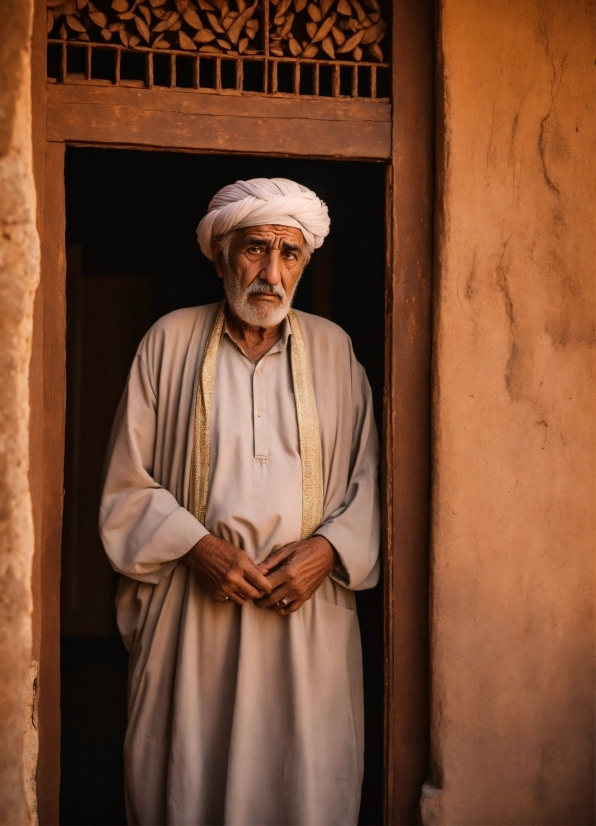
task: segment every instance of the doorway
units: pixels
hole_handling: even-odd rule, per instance
[[[62,724],[60,822],[66,824],[123,824],[122,746],[126,721],[126,681],[127,657],[116,629],[113,602],[117,577],[110,569],[96,531],[101,468],[112,421],[133,355],[143,334],[157,318],[175,309],[220,300],[223,290],[211,263],[202,256],[196,242],[195,228],[217,188],[241,178],[282,176],[295,179],[314,189],[330,207],[331,233],[306,270],[296,295],[295,307],[333,319],[351,336],[357,358],[364,365],[372,388],[377,424],[381,433],[384,367],[385,165],[373,162],[295,160],[244,156],[207,155],[72,147],[66,150],[67,332],[67,415],[61,603],[61,702]],[[383,818],[383,604],[381,583],[373,590],[356,594],[363,642],[365,687],[365,770],[360,823],[379,824]]]

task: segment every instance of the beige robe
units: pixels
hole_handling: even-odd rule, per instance
[[[179,310],[157,321],[140,345],[115,422],[109,450],[100,518],[101,537],[113,567],[123,575],[117,597],[118,624],[130,655],[128,725],[125,744],[127,810],[130,824],[228,824],[235,826],[356,824],[363,769],[363,695],[360,638],[353,590],[372,587],[378,580],[379,510],[376,480],[378,449],[369,384],[345,333],[333,323],[307,313],[298,313],[312,372],[321,435],[324,494],[323,523],[317,531],[335,546],[342,564],[300,610],[284,618],[249,602],[242,607],[214,600],[180,558],[207,532],[233,542],[258,562],[274,548],[299,538],[301,522],[301,467],[290,360],[289,323],[285,321],[282,339],[255,366],[224,331],[218,355],[211,419],[209,496],[204,526],[187,510],[196,379],[216,305]]]

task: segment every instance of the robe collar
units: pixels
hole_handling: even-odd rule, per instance
[[[286,319],[292,335],[290,348],[293,385],[298,424],[299,446],[302,469],[302,519],[301,538],[304,539],[312,535],[321,522],[323,513],[323,489],[321,447],[317,407],[306,347],[298,316],[294,310],[290,310]],[[204,525],[207,505],[210,463],[210,429],[211,407],[219,346],[223,335],[225,321],[224,302],[220,302],[216,309],[199,369],[195,400],[194,434],[189,495],[189,511]],[[290,332],[285,329],[281,340],[286,348],[290,337]]]

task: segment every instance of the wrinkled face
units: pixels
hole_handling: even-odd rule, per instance
[[[234,313],[246,323],[261,327],[270,327],[278,324],[287,316],[300,276],[310,257],[306,251],[304,238],[300,229],[278,225],[264,225],[239,229],[221,243],[215,243],[213,249],[217,272],[223,279],[228,301]]]

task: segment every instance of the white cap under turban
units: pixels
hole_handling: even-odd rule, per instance
[[[308,253],[312,254],[313,250],[320,247],[329,231],[330,222],[327,207],[311,190],[291,180],[283,178],[256,178],[246,181],[238,181],[221,189],[210,202],[207,214],[198,225],[197,236],[202,252],[212,261],[211,240],[232,230],[250,226],[273,224],[296,227],[301,230],[304,236]]]

